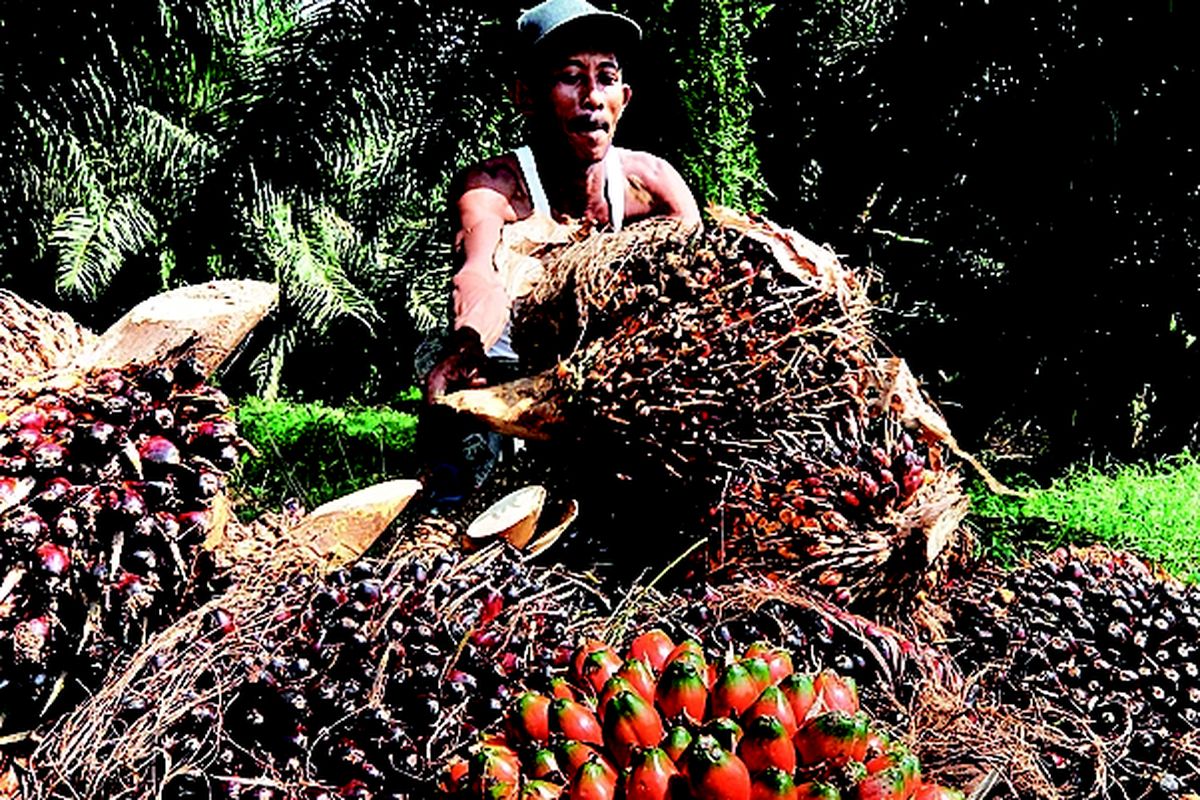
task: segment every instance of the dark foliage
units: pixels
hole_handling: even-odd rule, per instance
[[[1102,452],[1122,457],[1172,451],[1195,441],[1199,416],[1187,390],[1200,376],[1200,348],[1191,344],[1199,327],[1200,251],[1195,231],[1200,214],[1198,124],[1186,109],[1200,87],[1194,7],[1170,2],[1115,6],[1079,3],[965,1],[954,3],[867,3],[853,13],[837,4],[777,4],[753,47],[762,59],[757,76],[766,96],[755,122],[776,216],[836,245],[854,263],[875,265],[883,274],[892,340],[942,399],[961,439],[980,447],[988,433],[1029,420],[1053,445],[1045,466]],[[847,44],[846,31],[858,21],[861,34]]]

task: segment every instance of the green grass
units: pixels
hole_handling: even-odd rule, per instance
[[[1111,469],[1079,468],[1043,489],[1033,489],[1027,498],[1005,498],[989,494],[981,487],[973,492],[974,515],[984,532],[984,546],[994,555],[1007,560],[1032,547],[1100,541],[1116,548],[1130,549],[1157,563],[1176,576],[1194,582],[1200,581],[1200,461],[1194,455],[1184,454],[1149,465],[1124,465]]]
[[[265,510],[277,510],[285,498],[299,498],[309,509],[350,492],[383,480],[412,477],[417,421],[416,406],[418,395],[410,393],[398,399],[400,407],[360,407],[332,408],[319,403],[299,403],[248,398],[237,404],[236,417],[241,435],[255,447],[259,456],[245,458],[237,480],[240,515],[250,518]]]

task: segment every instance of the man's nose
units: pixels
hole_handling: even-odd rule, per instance
[[[603,103],[603,89],[597,80],[588,79],[584,82],[581,102],[585,108],[600,108]]]

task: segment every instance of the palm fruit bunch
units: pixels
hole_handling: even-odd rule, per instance
[[[22,731],[36,725],[54,699],[63,705],[99,684],[120,652],[129,650],[195,604],[204,560],[201,548],[212,520],[214,498],[224,490],[226,474],[238,464],[241,445],[223,393],[206,384],[198,364],[189,359],[170,367],[103,372],[65,389],[46,389],[10,400],[0,420],[0,733]]]
[[[244,629],[236,618],[215,614],[210,625],[221,637],[258,637],[257,656],[239,665],[232,700],[224,707],[214,702],[197,704],[187,718],[163,737],[171,763],[204,766],[169,783],[160,794],[166,798],[396,798],[427,798],[437,770],[430,758],[462,746],[478,731],[496,723],[519,690],[519,678],[539,665],[533,642],[545,643],[547,653],[571,649],[567,625],[587,612],[588,595],[567,581],[551,581],[551,572],[524,562],[512,547],[497,545],[468,557],[452,549],[400,563],[367,557],[318,579],[300,576],[278,590],[275,623],[267,630]],[[213,746],[213,728],[220,720],[221,740]],[[135,697],[131,714],[145,713]]]
[[[1059,712],[1063,728],[1087,730],[1087,741],[1100,741],[1111,756],[1105,775],[1096,775],[1096,766],[1079,758],[1079,752],[1091,752],[1094,746],[1048,753],[1048,766],[1062,785],[1087,788],[1100,778],[1118,781],[1127,796],[1176,797],[1182,792],[1200,792],[1200,766],[1195,743],[1200,735],[1200,589],[1155,574],[1145,562],[1130,554],[1096,546],[1088,548],[1061,548],[1012,571],[982,571],[964,583],[946,587],[954,621],[955,655],[965,669],[982,670],[1002,701],[1019,706],[1034,704]]]
[[[677,643],[662,629],[650,629],[633,638],[622,659],[607,643],[587,639],[572,652],[567,674],[551,677],[543,691],[526,691],[515,698],[506,711],[503,733],[485,735],[466,758],[456,758],[445,767],[441,785],[445,795],[462,798],[562,798],[598,800],[766,800],[770,798],[923,798],[962,798],[962,794],[922,781],[919,761],[898,741],[891,741],[860,708],[855,682],[827,669],[810,674],[796,672],[789,651],[761,641],[715,664],[695,639]]]
[[[864,283],[830,253],[790,231],[724,211],[705,232],[687,239],[660,221],[631,227],[609,252],[589,239],[542,257],[550,275],[518,310],[514,326],[514,345],[533,362],[546,361],[574,441],[568,452],[586,452],[587,484],[597,485],[596,473],[615,477],[621,494],[648,492],[641,502],[588,504],[616,514],[628,506],[667,529],[709,532],[708,568],[726,574],[778,571],[801,575],[843,603],[875,604],[880,595],[892,595],[895,606],[914,595],[944,543],[930,547],[931,504],[960,515],[962,494],[927,443],[905,435],[893,410],[895,396],[879,397],[880,371]],[[561,320],[565,297],[579,329],[565,333],[546,320]],[[581,342],[571,353],[548,353],[546,342]]]

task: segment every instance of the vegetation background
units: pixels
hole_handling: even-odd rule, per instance
[[[884,339],[917,370],[967,447],[986,452],[1001,469],[1049,479],[1071,464],[1146,461],[1194,448],[1200,435],[1200,345],[1200,126],[1190,108],[1200,91],[1196,4],[1171,0],[1102,5],[1074,0],[803,0],[631,0],[618,6],[645,24],[647,45],[628,73],[636,95],[621,134],[623,144],[656,151],[679,165],[701,198],[763,211],[876,272]],[[296,415],[402,453],[411,441],[414,377],[445,322],[449,232],[444,213],[448,178],[466,163],[521,141],[521,121],[506,99],[515,17],[528,2],[422,2],[418,0],[124,0],[120,4],[2,0],[0,12],[0,224],[0,284],[102,329],[136,301],[163,289],[214,277],[278,280],[283,305],[220,378],[233,395],[287,401],[273,410],[247,401],[242,414],[285,463],[324,465],[336,455],[292,451],[319,437],[294,435]],[[300,401],[353,408],[338,422]],[[383,470],[378,460],[363,468],[363,480]]]

